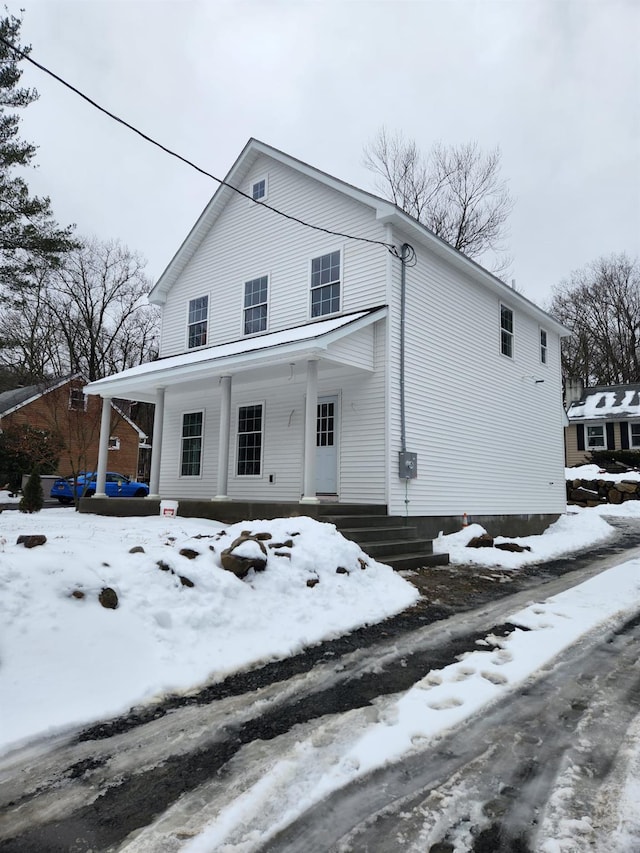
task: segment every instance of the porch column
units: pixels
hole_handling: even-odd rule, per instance
[[[95,497],[106,497],[106,493],[105,489],[108,451],[111,417],[111,397],[102,397],[102,405],[101,420],[99,442],[98,463]]]
[[[157,388],[156,393],[151,454],[150,477],[150,489],[148,498],[153,499],[159,499],[159,484],[164,413],[165,388]]]
[[[318,380],[318,360],[308,360],[307,365],[307,373],[305,419],[303,489],[303,495],[299,503],[318,504],[319,500],[316,496],[316,451]]]
[[[221,391],[219,433],[217,495],[212,499],[218,501],[228,500],[228,476],[230,441],[231,390],[232,384],[232,377],[228,375],[220,378]]]

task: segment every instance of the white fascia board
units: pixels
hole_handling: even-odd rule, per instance
[[[355,317],[338,317],[289,330],[288,334],[306,335],[298,340],[278,340],[288,332],[276,332],[247,341],[243,340],[204,349],[192,354],[183,354],[132,368],[119,374],[90,383],[84,388],[85,393],[133,399],[153,400],[155,389],[203,376],[241,373],[256,367],[267,367],[290,362],[295,358],[322,358],[331,344],[386,316],[388,308],[382,307],[373,311],[357,312]],[[234,347],[244,346],[245,350],[233,352]],[[324,333],[320,331],[323,327],[330,326]]]
[[[572,336],[572,331],[563,325],[540,307],[491,273],[479,264],[451,246],[420,223],[394,206],[390,213],[381,206],[378,218],[383,222],[394,225],[438,255],[492,291],[502,299],[516,305],[529,314],[534,316],[543,327],[556,333],[561,337]]]

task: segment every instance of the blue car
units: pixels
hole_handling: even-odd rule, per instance
[[[55,480],[51,489],[50,497],[56,499],[62,504],[73,504],[75,497],[92,497],[96,491],[96,472],[83,472],[76,477],[62,478]],[[110,497],[146,497],[149,493],[148,485],[130,479],[126,476],[115,472],[106,472],[105,493]]]

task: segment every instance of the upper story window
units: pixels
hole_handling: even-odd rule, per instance
[[[208,309],[208,296],[203,296],[189,301],[188,316],[188,348],[193,348],[203,346],[207,343]]]
[[[340,312],[341,251],[335,251],[313,259],[311,263],[311,316],[316,317]]]
[[[514,334],[513,311],[504,305],[500,305],[500,341],[501,353],[508,357],[513,358],[513,342]]]
[[[251,183],[251,196],[254,201],[264,201],[267,197],[268,186],[267,177],[265,176]]]
[[[238,427],[237,476],[259,476],[261,472],[262,440],[263,426],[263,404],[256,404],[247,406],[240,406],[238,412]]]
[[[540,329],[540,360],[542,364],[547,364],[547,333],[545,329]]]
[[[203,423],[203,411],[185,413],[183,416],[181,446],[181,476],[200,476],[201,470]]]
[[[69,409],[75,411],[86,411],[87,405],[87,398],[81,388],[71,388],[69,392]]]
[[[268,292],[268,276],[262,276],[245,282],[244,289],[244,320],[243,327],[245,336],[246,335],[267,331],[267,320],[268,308],[267,304]]]
[[[119,437],[115,436],[110,436],[108,443],[108,450],[120,450],[120,441]]]

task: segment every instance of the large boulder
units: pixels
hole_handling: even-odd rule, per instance
[[[221,564],[224,569],[231,572],[241,579],[245,577],[252,568],[256,571],[263,571],[267,564],[267,551],[263,543],[265,538],[264,534],[252,534],[244,530],[241,535],[235,539],[229,547],[221,552]]]

